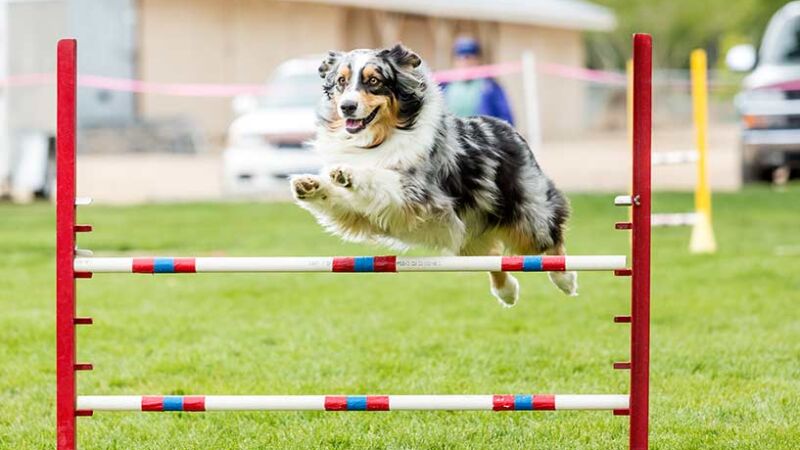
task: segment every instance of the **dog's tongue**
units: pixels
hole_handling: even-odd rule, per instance
[[[346,119],[346,127],[349,128],[357,128],[361,126],[362,120],[360,119]]]

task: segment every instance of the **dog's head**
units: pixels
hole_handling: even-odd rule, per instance
[[[413,128],[422,107],[427,82],[418,55],[399,44],[391,48],[370,50],[365,49],[355,50],[347,53],[331,51],[319,67],[319,73],[323,80],[324,98],[319,113],[319,117],[327,132],[337,134],[361,147],[376,147],[385,141],[396,129],[407,130]]]

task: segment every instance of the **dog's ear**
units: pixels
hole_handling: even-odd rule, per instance
[[[399,43],[393,47],[382,50],[379,54],[381,57],[386,59],[403,68],[416,68],[422,63],[421,58],[415,53],[406,47]]]
[[[322,78],[326,78],[327,74],[335,67],[338,61],[342,55],[342,53],[337,51],[329,51],[326,57],[322,62],[318,69],[319,75]]]

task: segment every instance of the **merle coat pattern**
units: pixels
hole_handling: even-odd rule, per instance
[[[323,83],[323,93],[318,112],[318,134],[313,147],[328,163],[319,175],[300,175],[292,178],[292,191],[299,205],[311,212],[326,229],[348,240],[374,242],[402,249],[412,246],[422,246],[461,255],[540,254],[565,254],[564,229],[569,213],[568,200],[542,172],[525,140],[507,122],[484,116],[458,118],[445,111],[441,92],[418,56],[403,46],[398,45],[390,49],[355,50],[348,53],[330,52],[319,68]],[[519,288],[516,279],[505,272],[491,272],[491,292],[507,307],[518,300]],[[577,275],[573,272],[550,272],[550,278],[565,294],[577,294]]]

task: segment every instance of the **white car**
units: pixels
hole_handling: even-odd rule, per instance
[[[744,181],[752,181],[771,178],[777,169],[784,168],[790,172],[800,173],[800,0],[787,4],[775,13],[767,27],[757,56],[754,47],[745,44],[734,47],[727,54],[726,61],[732,70],[747,71],[754,69],[744,80],[742,92],[737,95],[736,105],[742,119],[742,169]]]
[[[314,137],[316,117],[315,109],[322,95],[321,84],[317,69],[322,57],[290,60],[278,66],[267,85],[266,94],[260,97],[237,97],[234,101],[234,108],[240,114],[228,128],[228,143],[223,155],[224,193],[234,196],[249,195],[289,195],[288,176],[301,173],[316,173],[322,165],[321,161],[310,149],[307,142]]]

